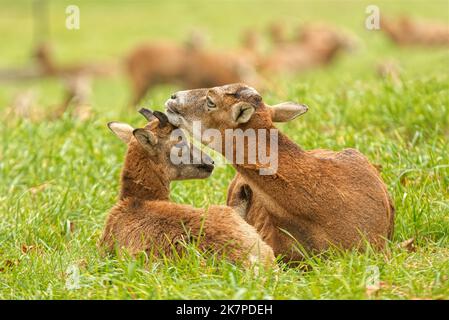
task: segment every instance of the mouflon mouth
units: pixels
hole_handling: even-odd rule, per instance
[[[169,110],[167,110],[166,113],[168,120],[172,125],[176,127],[180,127],[182,124],[182,118],[180,115]]]
[[[177,111],[173,105],[173,101],[169,100],[165,103],[166,110],[166,114],[169,122],[173,125],[177,127],[180,127],[183,123],[183,118],[181,114]]]
[[[171,111],[171,112],[179,114],[180,113],[176,110],[176,106],[177,102],[172,99],[168,99],[165,103],[165,108],[166,106],[167,111]]]

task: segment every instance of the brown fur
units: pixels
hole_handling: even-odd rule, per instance
[[[292,247],[296,241],[309,252],[319,252],[333,245],[346,249],[363,247],[364,240],[379,248],[383,248],[386,239],[392,236],[394,221],[394,208],[386,187],[378,172],[360,152],[354,149],[348,149],[338,152],[327,150],[304,151],[280,132],[279,134],[278,153],[278,169],[275,175],[260,175],[256,167],[245,164],[234,164],[238,174],[230,186],[228,196],[228,204],[237,206],[248,192],[241,192],[246,184],[252,195],[245,219],[256,228],[264,240],[271,246],[276,254],[284,254],[287,260],[299,260],[303,256]],[[234,84],[227,86],[178,92],[166,104],[171,122],[181,124],[188,130],[192,121],[201,121],[203,129],[214,128],[222,132],[227,128],[256,129],[274,129],[272,121],[273,109],[265,104],[255,90],[242,84]],[[231,116],[231,109],[242,103],[256,111],[246,123],[236,123]],[[206,95],[215,101],[216,106],[212,111],[205,105]]]
[[[381,29],[389,36],[392,41],[401,46],[406,45],[438,46],[449,45],[449,25],[435,22],[417,21],[407,17],[402,17],[395,20],[386,18],[381,18]]]
[[[187,60],[189,48],[170,43],[154,43],[152,44],[144,44],[137,47],[130,52],[126,59],[126,70],[131,82],[133,92],[133,97],[132,104],[135,105],[142,99],[150,88],[158,84],[167,83],[177,83],[181,82],[182,77]]]
[[[275,73],[295,73],[320,66],[328,64],[333,61],[337,54],[344,49],[349,48],[351,44],[348,37],[341,32],[325,25],[319,24],[312,24],[303,27],[296,41],[276,41],[274,49],[269,55],[261,60],[260,65],[261,71],[266,74]]]
[[[201,251],[224,254],[232,261],[238,261],[247,264],[259,261],[270,265],[274,260],[273,252],[270,247],[262,241],[254,228],[246,223],[232,208],[223,206],[211,206],[208,210],[199,209],[186,205],[169,202],[169,189],[170,181],[191,178],[203,178],[209,175],[210,171],[204,171],[203,164],[197,165],[175,165],[169,162],[169,153],[174,144],[168,139],[173,127],[168,123],[164,129],[159,128],[156,121],[156,125],[150,123],[145,130],[151,130],[158,139],[156,147],[150,147],[150,152],[134,137],[130,138],[124,167],[122,171],[120,201],[110,210],[100,245],[112,252],[115,248],[125,249],[133,255],[143,251],[150,255],[159,256],[163,254],[170,257],[175,253],[181,255],[185,252],[183,243],[195,241]]]
[[[257,76],[252,66],[248,61],[248,56],[243,56],[240,52],[236,53],[220,51],[206,50],[193,52],[189,57],[188,65],[186,65],[184,77],[184,83],[186,88],[197,88],[215,86],[237,81],[247,81],[255,85],[257,82]]]
[[[277,46],[282,45],[288,42],[288,41],[285,30],[285,25],[281,22],[274,22],[269,25],[268,30],[269,36],[272,43]]]
[[[164,83],[179,84],[187,88],[193,88],[206,87],[225,84],[231,82],[245,81],[254,84],[257,82],[257,76],[252,66],[252,57],[247,50],[238,53],[209,50],[202,47],[203,46],[178,45],[170,43],[155,43],[141,45],[134,49],[128,56],[126,60],[127,70],[133,88],[134,94],[132,104],[137,104],[145,95],[148,90],[155,85]]]

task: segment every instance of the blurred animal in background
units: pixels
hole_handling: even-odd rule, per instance
[[[288,42],[289,42],[286,35],[285,25],[281,22],[277,21],[279,22],[274,22],[269,25],[268,30],[269,37],[272,43],[276,46],[282,45]]]
[[[249,28],[243,32],[241,38],[241,46],[236,50],[236,54],[242,57],[246,62],[250,64],[256,69],[258,68],[258,63],[260,62],[261,52],[260,44],[261,42],[261,36],[255,29]]]
[[[57,63],[54,57],[53,50],[49,43],[40,43],[33,51],[33,57],[37,63],[23,68],[9,69],[4,69],[0,70],[0,81],[18,81],[42,78],[43,77],[53,77],[66,78],[82,76],[97,77],[107,77],[116,74],[118,70],[117,65],[111,62],[109,63],[93,63],[69,65],[61,65]]]
[[[25,119],[30,118],[36,120],[42,117],[41,110],[37,108],[37,101],[38,95],[36,90],[32,88],[25,90],[18,93],[14,96],[12,101],[6,113],[7,117],[12,116],[16,117],[20,119]]]
[[[133,92],[132,105],[136,105],[145,95],[149,89],[159,84],[176,84],[188,89],[193,88],[212,86],[235,82],[246,82],[255,85],[258,80],[256,72],[253,66],[252,57],[249,48],[252,44],[252,39],[247,40],[245,52],[236,52],[220,50],[213,50],[204,48],[203,43],[196,37],[190,37],[186,44],[179,44],[167,42],[150,43],[139,45],[129,53],[125,60],[127,74],[131,82]]]
[[[338,51],[343,51],[345,50],[351,52],[358,47],[358,42],[354,35],[351,34],[336,27],[328,25],[324,23],[309,23],[302,26],[296,36],[297,42],[303,45],[307,45],[316,48],[323,62],[330,62],[330,61]]]
[[[75,77],[70,77],[65,80],[65,84],[66,90],[65,98],[63,102],[59,108],[57,114],[61,115],[68,110],[72,111],[72,115],[80,120],[86,120],[91,117],[92,113],[91,101],[92,89],[91,77],[85,74],[81,74]]]
[[[260,66],[261,71],[265,74],[271,74],[275,73],[282,74],[292,74],[331,63],[341,51],[353,49],[355,45],[355,41],[347,34],[335,28],[322,24],[309,24],[302,27],[300,32],[295,39],[279,44],[273,48],[272,52],[263,59]]]
[[[41,76],[58,77],[72,77],[80,75],[88,75],[92,77],[100,77],[111,76],[117,72],[117,66],[111,63],[91,63],[68,65],[62,65],[56,62],[52,48],[49,43],[40,43],[34,51],[34,56],[37,61]]]
[[[179,84],[183,75],[184,69],[187,62],[187,56],[190,51],[194,51],[197,49],[190,44],[184,45],[179,45],[175,43],[165,42],[151,43],[141,44],[135,47],[125,58],[126,72],[131,83],[133,94],[131,105],[136,105],[145,95],[150,88],[160,84],[168,83]]]
[[[300,37],[289,39],[285,36],[285,29],[282,23],[276,22],[269,27],[269,33],[273,43],[273,49],[267,54],[262,53],[260,49],[260,35],[253,29],[247,29],[242,35],[240,47],[234,50],[210,49],[205,46],[205,34],[196,30],[183,45],[169,42],[158,42],[139,45],[129,53],[125,60],[126,70],[131,83],[133,94],[131,105],[136,105],[152,87],[161,84],[175,84],[187,89],[218,86],[230,83],[245,82],[262,91],[268,75],[277,74],[282,75],[300,72],[307,69],[329,64],[339,52],[353,47],[354,43],[353,39],[343,32],[332,27],[320,24],[307,25],[302,28]]]
[[[191,49],[199,49],[204,48],[207,44],[209,40],[208,34],[202,30],[200,29],[193,29],[188,36],[186,41],[185,42],[186,46]]]
[[[401,83],[400,74],[400,67],[397,61],[395,61],[390,59],[381,62],[377,64],[377,68],[376,69],[378,76],[379,76],[383,79],[390,80],[395,84],[399,84]]]
[[[258,77],[256,71],[248,57],[239,53],[235,53],[231,51],[215,50],[200,50],[190,53],[188,60],[185,66],[183,77],[184,88],[199,88],[235,82],[247,82],[254,86],[257,86]]]
[[[401,46],[413,45],[430,46],[445,46],[449,45],[449,25],[442,23],[430,21],[418,21],[406,16],[403,16],[396,19],[392,19],[383,17],[381,19],[381,28],[388,36],[392,41]]]
[[[16,117],[20,119],[27,119],[34,122],[56,120],[62,117],[68,110],[76,118],[82,121],[87,120],[92,115],[91,102],[91,80],[88,76],[82,75],[75,77],[68,77],[63,79],[63,84],[65,93],[63,102],[56,106],[56,108],[43,108],[38,104],[39,97],[38,92],[34,87],[20,92],[14,97],[7,111],[6,115]]]

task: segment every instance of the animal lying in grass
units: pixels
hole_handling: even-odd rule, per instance
[[[354,149],[348,149],[338,152],[327,150],[304,150],[279,131],[278,136],[278,167],[276,173],[269,175],[261,175],[259,163],[254,164],[247,162],[247,155],[242,164],[232,163],[238,173],[229,188],[228,205],[237,205],[243,201],[250,201],[244,216],[247,222],[255,227],[266,243],[272,247],[276,255],[283,254],[286,261],[301,260],[303,254],[295,248],[298,244],[309,252],[320,252],[334,245],[345,249],[362,248],[365,239],[376,248],[382,248],[393,233],[394,217],[394,209],[386,187],[379,173],[363,154]],[[226,129],[243,129],[233,133],[237,137],[242,137],[247,129],[276,129],[272,123],[288,121],[307,111],[305,106],[289,102],[272,107],[265,104],[257,91],[243,84],[231,84],[226,86],[176,92],[166,103],[167,113],[170,122],[191,132],[193,121],[201,121],[202,133],[211,128],[219,130],[223,136]],[[271,147],[269,134],[265,139],[258,140],[256,146],[249,146],[247,138],[242,150],[237,150],[235,140],[226,142],[233,145],[232,162],[237,153],[248,155],[248,148],[256,148],[256,155],[260,144],[264,142],[269,151]],[[225,155],[225,146],[221,145],[217,150]]]
[[[397,45],[413,45],[432,46],[449,45],[449,25],[437,22],[421,21],[413,20],[412,18],[404,16],[397,19],[396,20],[382,17],[381,22],[381,28]]]
[[[167,83],[180,83],[189,50],[195,50],[189,45],[181,46],[174,43],[164,42],[158,43],[142,44],[133,49],[127,56],[125,61],[127,74],[130,80],[133,92],[132,105],[136,105],[145,95],[150,88],[158,84]]]
[[[281,21],[277,21],[272,23],[268,26],[268,31],[271,42],[276,46],[280,46],[283,45],[289,41],[289,40],[286,35],[285,26]]]
[[[195,88],[207,86],[221,85],[231,82],[242,81],[254,83],[258,81],[257,76],[252,65],[248,59],[248,54],[235,54],[232,52],[205,49],[201,46],[183,45],[179,45],[174,43],[161,43],[141,44],[131,51],[126,59],[126,68],[129,79],[130,78],[133,91],[133,95],[132,104],[135,105],[144,97],[148,90],[156,85],[165,83],[178,84],[188,88]]]
[[[143,109],[141,111],[150,122],[142,129],[134,129],[128,124],[112,122],[107,125],[120,139],[129,146],[121,176],[120,199],[108,215],[100,245],[111,251],[124,249],[133,255],[143,251],[157,257],[161,255],[171,256],[175,253],[181,255],[185,247],[184,243],[195,240],[200,251],[223,254],[233,262],[239,261],[246,264],[258,262],[269,264],[274,261],[273,251],[260,237],[254,228],[248,224],[232,208],[224,206],[211,206],[208,210],[198,209],[188,205],[178,204],[169,201],[171,181],[175,180],[208,178],[213,170],[211,159],[204,155],[199,159],[200,151],[185,143],[185,137],[179,135],[180,141],[172,139],[171,134],[176,128],[171,125],[164,114]],[[177,153],[181,150],[188,153],[199,164],[173,164],[170,157],[171,153]]]
[[[298,37],[295,41],[286,41],[274,40],[275,47],[272,52],[260,61],[260,69],[262,73],[268,75],[276,73],[288,74],[295,73],[331,63],[340,51],[349,49],[353,46],[353,42],[347,35],[340,31],[326,25],[318,24],[310,24],[302,27]]]

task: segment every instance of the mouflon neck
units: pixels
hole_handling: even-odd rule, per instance
[[[163,167],[152,162],[148,155],[143,148],[136,143],[130,146],[126,157],[124,166],[121,175],[121,180],[120,199],[131,198],[129,197],[138,198],[144,200],[169,200],[170,181],[164,173]]]

